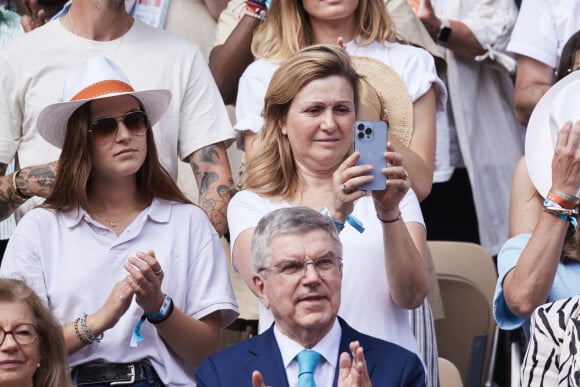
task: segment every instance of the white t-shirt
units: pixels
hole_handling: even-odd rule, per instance
[[[28,283],[48,306],[59,322],[64,323],[73,321],[84,313],[93,314],[104,304],[115,284],[127,275],[122,265],[139,251],[153,250],[164,271],[162,291],[173,298],[175,306],[195,320],[221,310],[222,326],[228,326],[239,313],[228,275],[227,260],[219,236],[201,209],[193,205],[156,199],[119,236],[93,219],[84,211],[56,212],[43,208],[31,210],[17,226],[9,242],[0,270],[0,275],[4,277],[23,275]],[[124,363],[145,359],[149,360],[165,384],[169,386],[194,386],[195,366],[180,359],[166,346],[153,325],[145,322],[140,330],[144,338],[136,348],[129,345],[133,329],[144,310],[134,301],[113,328],[105,332],[103,341],[82,348],[70,356],[71,367],[88,362],[99,360]]]
[[[339,235],[343,246],[343,260],[342,299],[339,314],[354,328],[368,335],[395,343],[415,353],[422,358],[407,318],[407,311],[394,304],[391,298],[386,271],[383,244],[383,232],[381,222],[377,219],[372,197],[363,197],[356,202],[352,214],[364,224],[365,230],[362,234],[347,224]],[[228,221],[231,238],[232,255],[236,239],[245,230],[255,228],[262,216],[276,209],[293,206],[288,202],[274,202],[245,189],[235,195],[228,206]],[[399,205],[404,221],[424,224],[418,201],[413,191],[409,190]],[[260,303],[260,331],[267,329],[273,321],[272,313]]]
[[[555,69],[558,65],[563,47],[572,34],[580,29],[580,1],[576,0],[524,0],[521,5],[516,23],[513,30],[507,50],[517,54],[524,55],[537,60]]]
[[[14,39],[0,51],[0,163],[8,164],[17,154],[20,168],[54,161],[58,159],[60,150],[46,142],[36,130],[36,120],[41,110],[46,106],[60,101],[65,79],[71,68],[90,57],[107,56],[123,70],[135,90],[162,89],[171,89],[172,99],[167,112],[154,127],[155,140],[161,162],[173,178],[177,178],[178,158],[184,159],[195,151],[213,143],[232,140],[234,136],[224,104],[203,56],[195,45],[173,34],[156,29],[136,20],[130,30],[121,38],[111,41],[95,41],[82,38],[68,31],[60,21],[56,20]]]
[[[434,84],[437,96],[437,114],[441,114],[445,109],[446,93],[444,84],[437,75],[433,58],[426,50],[409,45],[387,42],[383,44],[377,41],[367,46],[359,46],[353,40],[347,44],[346,51],[353,56],[367,56],[380,60],[392,68],[404,81],[413,103],[431,88]],[[253,132],[258,132],[263,124],[262,112],[264,103],[264,98],[271,79],[279,64],[262,59],[258,59],[247,68],[240,79],[236,107],[236,122],[234,129],[239,132],[249,130]]]

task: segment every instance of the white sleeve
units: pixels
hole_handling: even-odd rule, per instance
[[[0,88],[0,119],[0,163],[9,164],[13,159],[17,151],[21,137],[22,127],[22,113],[23,99],[21,95],[17,95],[18,88],[15,84],[18,80],[14,72],[9,59],[4,57],[0,49],[0,52]]]
[[[272,208],[268,206],[266,200],[262,198],[258,195],[248,190],[244,190],[237,193],[232,198],[229,203],[227,213],[228,223],[230,235],[230,245],[232,261],[232,265],[237,273],[237,269],[233,263],[234,261],[233,250],[236,240],[241,233],[248,229],[255,228],[260,219],[266,214],[270,212]]]
[[[42,236],[40,232],[42,225],[36,223],[35,211],[44,211],[37,209],[30,212],[20,220],[9,241],[2,262],[0,269],[0,277],[24,279],[28,285],[34,290],[46,306],[48,306],[48,298],[43,268],[39,251],[39,246],[35,241],[41,241]]]
[[[256,133],[260,130],[264,122],[263,117],[264,98],[270,82],[271,78],[278,66],[262,59],[259,59],[251,64],[244,72],[240,78],[236,103],[236,122],[234,128],[239,141],[243,132],[248,131]],[[238,141],[238,148],[244,150],[244,144]]]
[[[183,97],[180,110],[179,157],[183,160],[192,153],[202,148],[215,143],[225,142],[228,147],[234,139],[234,135],[227,111],[213,77],[198,48],[192,45],[191,49],[195,51],[193,55],[190,71],[187,77],[188,86]],[[180,99],[175,95],[174,98]]]
[[[552,17],[550,10],[550,5],[538,0],[526,0],[522,2],[507,50],[514,53],[527,56],[543,63],[555,69],[558,64],[558,48],[559,46],[556,21]]]
[[[424,217],[423,219],[422,213],[419,202],[413,190],[409,188],[409,190],[400,202],[399,206],[403,220],[406,222],[415,222],[425,226]]]
[[[239,315],[239,311],[233,291],[227,265],[227,261],[220,238],[214,230],[209,221],[200,221],[199,217],[193,217],[192,222],[198,226],[192,228],[191,239],[196,242],[191,245],[202,247],[190,257],[190,265],[188,279],[190,285],[194,284],[196,286],[188,286],[186,303],[187,307],[186,312],[198,320],[216,311],[220,311],[221,319],[221,326],[225,327],[232,323]]]
[[[216,25],[215,32],[214,46],[223,45],[226,41],[241,19],[243,8],[241,8],[244,3],[242,0],[229,0],[226,7],[220,14]]]
[[[474,7],[466,16],[462,21],[473,33],[479,42],[484,47],[490,46],[498,50],[505,50],[511,34],[517,15],[517,9],[513,0],[481,0],[476,2]]]
[[[399,73],[405,84],[413,102],[417,100],[422,96],[434,85],[436,96],[436,114],[442,114],[446,109],[447,91],[445,85],[437,74],[433,57],[429,52],[424,49],[412,46],[402,45],[401,48],[410,51],[405,55],[400,56],[406,59],[404,63],[397,66],[401,69]]]
[[[489,66],[494,66],[509,73],[514,73],[516,68],[516,61],[511,54],[506,53],[506,49],[514,26],[517,14],[517,9],[513,0],[482,0],[473,2],[473,6],[461,20],[472,32],[485,51],[481,54],[474,57],[475,61],[483,63]]]

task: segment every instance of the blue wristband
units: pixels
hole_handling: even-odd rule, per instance
[[[344,229],[345,223],[337,220],[332,217],[329,212],[328,208],[325,206],[320,210],[320,214],[330,217],[338,231],[340,231]],[[347,220],[348,222],[348,217]]]
[[[365,229],[362,222],[353,215],[351,214],[346,217],[346,223],[347,222],[360,233],[363,233]],[[320,211],[321,214],[330,217],[339,231],[344,230],[345,222],[342,222],[335,219],[330,215],[329,211],[325,205]]]
[[[553,213],[555,215],[562,219],[567,221],[571,223],[575,231],[576,229],[577,231],[578,225],[577,218],[568,214],[560,213],[561,214]]]
[[[143,336],[141,335],[140,330],[146,318],[144,314],[139,320],[133,330],[129,346],[133,347],[137,347],[138,343],[144,340]]]
[[[349,215],[346,219],[347,222],[360,233],[363,233],[365,229],[362,222],[353,215]]]
[[[565,209],[559,204],[555,202],[550,199],[546,198],[543,203],[544,209],[551,214],[556,216],[566,221],[570,222],[574,229],[574,230],[578,230],[578,223],[577,218],[570,213],[571,212],[576,213],[575,210],[569,210]],[[561,208],[563,212],[554,211]]]
[[[169,317],[173,310],[173,301],[170,296],[166,295],[165,294],[165,298],[159,311],[155,313],[150,314],[144,313],[139,320],[133,330],[131,340],[129,345],[132,347],[137,347],[138,342],[144,341],[144,339],[140,332],[141,327],[146,320],[153,324],[159,323],[163,321]]]
[[[147,320],[152,321],[159,320],[164,318],[170,308],[172,301],[171,297],[165,294],[165,298],[159,311],[155,313],[151,314],[147,314],[147,313],[144,314]]]

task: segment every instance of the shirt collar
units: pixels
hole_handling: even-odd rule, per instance
[[[143,210],[148,218],[157,223],[166,223],[169,221],[171,208],[171,203],[162,199],[155,198],[149,207]],[[94,221],[87,211],[81,208],[63,212],[63,216],[65,219],[65,223],[67,227],[72,228],[78,225],[81,220],[84,219],[89,223]]]
[[[342,330],[337,318],[335,321],[330,331],[311,349],[316,351],[321,354],[323,359],[336,370],[339,352]],[[281,332],[278,328],[276,324],[274,324],[274,334],[282,356],[284,367],[287,368],[300,352],[305,349],[302,345],[293,340]]]

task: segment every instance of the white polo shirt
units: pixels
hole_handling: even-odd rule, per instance
[[[222,326],[228,326],[239,314],[229,278],[227,260],[219,236],[201,209],[194,205],[155,199],[151,205],[142,211],[120,236],[96,221],[85,211],[57,212],[42,208],[31,210],[17,226],[7,248],[0,272],[1,277],[22,275],[47,305],[60,323],[72,322],[84,313],[92,314],[104,304],[115,284],[127,275],[123,265],[129,256],[134,256],[139,251],[153,250],[164,271],[162,291],[173,298],[175,306],[195,320],[221,310]],[[172,386],[194,386],[195,366],[183,361],[168,349],[153,325],[145,322],[141,329],[144,340],[135,348],[129,346],[132,331],[144,310],[134,301],[113,328],[105,332],[103,341],[82,348],[70,356],[71,367],[91,361],[118,362],[124,363],[145,359],[149,360],[165,384]]]

